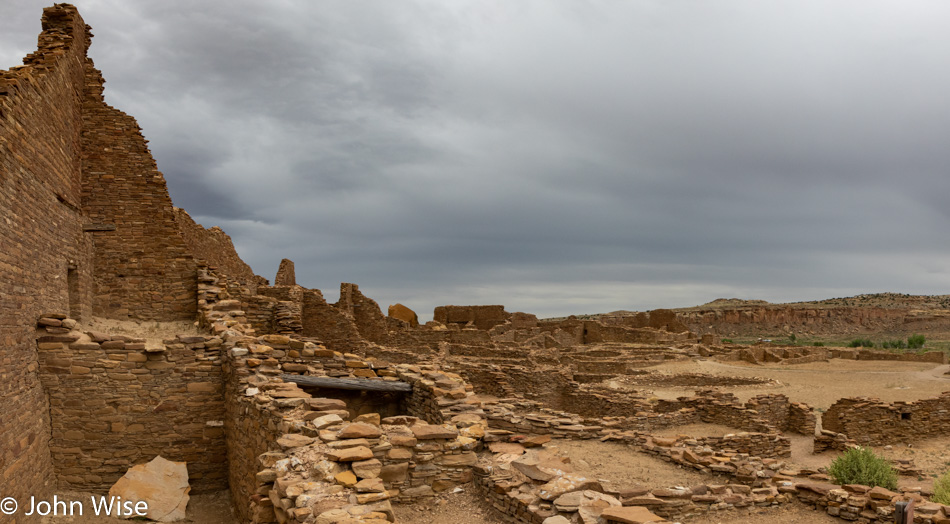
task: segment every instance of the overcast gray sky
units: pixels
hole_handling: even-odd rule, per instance
[[[295,260],[298,284],[321,289],[335,301],[340,282],[355,282],[383,307],[401,301],[427,319],[436,305],[497,303],[543,316],[697,305],[723,296],[787,302],[883,291],[929,294],[950,293],[950,176],[950,3],[939,1],[668,1],[572,0],[184,1],[76,0],[95,36],[89,53],[107,80],[106,101],[139,119],[175,202],[206,227],[221,225],[256,272],[272,280],[281,257]],[[15,65],[35,47],[42,8],[53,0],[0,1],[0,69]]]

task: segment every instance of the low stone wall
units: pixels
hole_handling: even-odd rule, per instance
[[[170,460],[187,462],[190,483],[195,493],[227,489],[227,468],[224,422],[225,418],[221,350],[223,339],[212,336],[177,336],[156,347],[147,347],[145,340],[76,329],[76,322],[69,319],[40,318],[37,333],[40,378],[49,395],[52,432],[50,442],[55,474],[62,488],[96,491],[108,490],[132,465],[148,462],[159,454]]]
[[[917,492],[900,493],[857,485],[840,486],[804,478],[809,472],[785,470],[784,462],[730,451],[716,452],[703,445],[712,442],[689,439],[663,439],[640,434],[627,436],[623,439],[647,453],[675,464],[725,476],[725,482],[705,483],[690,488],[637,486],[613,488],[602,486],[599,481],[571,472],[570,467],[538,454],[527,459],[512,459],[504,454],[495,456],[492,462],[482,461],[474,468],[476,488],[503,517],[504,522],[537,524],[559,515],[571,521],[596,522],[599,515],[605,522],[630,522],[619,517],[628,506],[632,514],[654,515],[650,521],[667,522],[730,509],[757,508],[799,501],[828,514],[845,520],[881,524],[893,523],[894,502],[916,500],[916,523],[950,524],[950,507],[923,501]],[[736,435],[740,441],[750,442],[775,435]],[[567,471],[558,471],[562,465]]]
[[[830,407],[822,416],[822,428],[828,431],[845,434],[860,445],[880,445],[916,442],[925,439],[950,434],[950,390],[937,397],[910,402],[901,402],[887,403],[875,398],[859,397],[843,398]]]
[[[948,354],[943,351],[930,351],[919,353],[910,351],[901,353],[885,351],[878,351],[866,349],[855,351],[854,360],[875,360],[894,361],[917,362],[924,362],[940,364],[948,364]],[[833,351],[841,355],[834,358],[849,358],[844,351]]]
[[[504,514],[507,522],[542,523],[547,518],[559,515],[569,519],[579,514],[582,522],[596,522],[601,512],[610,507],[639,506],[665,519],[678,519],[718,510],[778,504],[791,500],[790,496],[781,494],[771,480],[777,476],[784,463],[771,459],[761,459],[743,454],[717,453],[695,444],[680,448],[681,441],[638,435],[629,441],[643,451],[666,461],[707,472],[722,475],[733,483],[704,484],[687,489],[681,488],[633,486],[606,488],[600,481],[573,471],[568,463],[560,463],[557,458],[528,450],[519,458],[512,460],[511,453],[496,455],[491,462],[482,461],[475,468],[476,487],[495,509]]]
[[[847,435],[822,429],[814,438],[813,453],[818,454],[831,450],[836,451],[845,451],[852,447],[856,447],[857,443],[853,440],[848,438]]]
[[[786,396],[779,394],[757,395],[743,405],[732,393],[711,390],[699,390],[694,397],[680,397],[675,400],[659,400],[654,411],[661,412],[668,412],[688,407],[696,409],[700,415],[702,422],[723,425],[746,431],[772,433],[780,431],[790,431],[810,436],[814,434],[817,420],[812,408],[806,404],[790,402]]]
[[[740,360],[755,364],[768,363],[800,364],[831,359],[900,361],[909,362],[923,362],[941,364],[948,364],[948,353],[941,351],[929,351],[923,352],[909,351],[897,352],[867,349],[809,347],[794,346],[790,347],[776,346],[769,344],[756,344],[758,345],[735,348],[731,353],[718,356],[719,360]]]
[[[790,492],[794,492],[800,501],[828,514],[849,521],[855,521],[870,524],[892,524],[895,520],[894,513],[896,501],[907,501],[913,499],[917,501],[914,507],[914,522],[920,524],[950,524],[950,506],[922,501],[917,493],[898,493],[878,487],[873,488],[859,485],[848,485],[842,486],[820,483],[798,483],[783,488]]]

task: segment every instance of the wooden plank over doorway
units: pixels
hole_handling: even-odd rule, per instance
[[[412,392],[412,385],[408,383],[400,381],[389,381],[358,378],[347,378],[317,377],[292,374],[282,374],[281,377],[285,382],[292,382],[302,386],[308,386],[351,390],[368,391],[403,392]]]

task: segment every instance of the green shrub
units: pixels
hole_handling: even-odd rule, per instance
[[[880,486],[891,490],[896,489],[898,476],[896,471],[885,458],[878,456],[870,448],[857,447],[848,450],[833,461],[829,468],[828,472],[835,482],[841,484],[859,484],[873,487]]]
[[[911,349],[919,349],[924,347],[925,341],[925,337],[922,335],[913,335],[908,338],[907,343],[907,347]]]
[[[731,339],[725,338],[720,341],[723,343],[729,343],[729,344],[733,343],[733,340]]]
[[[946,505],[950,505],[950,469],[934,482],[934,493],[931,501]]]
[[[893,340],[887,341],[882,342],[881,347],[885,349],[905,349],[907,346],[903,340]]]
[[[824,347],[826,343],[819,341],[813,343],[813,346],[818,347]]]
[[[863,347],[874,348],[874,343],[869,339],[855,339],[851,341],[848,347],[856,348],[859,347]]]

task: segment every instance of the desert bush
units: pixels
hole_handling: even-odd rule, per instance
[[[819,341],[813,343],[813,346],[818,347],[824,347],[826,343]]]
[[[839,484],[859,484],[873,487],[880,486],[891,490],[896,489],[898,475],[896,471],[886,459],[877,455],[870,448],[857,447],[849,449],[833,461],[828,470],[829,475]]]
[[[860,347],[874,348],[874,343],[869,339],[855,339],[850,342],[849,347],[855,348]]]
[[[926,339],[924,335],[913,335],[908,338],[907,343],[907,347],[911,349],[918,349],[923,348]]]
[[[882,342],[881,347],[885,349],[904,349],[907,347],[906,343],[902,340],[892,340],[890,341],[886,341]]]
[[[950,469],[934,482],[934,493],[931,500],[940,504],[950,505]]]

